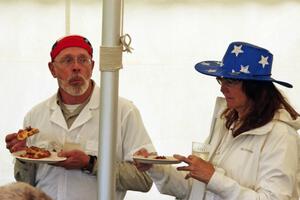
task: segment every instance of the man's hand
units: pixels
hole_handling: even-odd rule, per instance
[[[214,166],[210,163],[198,157],[193,155],[188,155],[190,156],[186,157],[179,155],[174,155],[175,158],[184,162],[189,165],[187,166],[178,167],[177,170],[182,171],[189,171],[185,178],[187,179],[191,177],[207,184],[215,171]]]
[[[17,133],[12,133],[10,134],[9,134],[5,137],[6,147],[10,152],[14,152],[18,151],[23,150],[26,148],[26,140],[18,140],[17,137]]]
[[[150,169],[153,165],[151,164],[139,163],[141,162],[134,161],[134,164],[139,171],[144,172]],[[134,153],[135,156],[142,156],[146,158],[150,155],[153,155],[147,151],[147,150],[143,148]]]
[[[68,158],[64,161],[58,162],[51,165],[63,167],[67,169],[80,169],[84,168],[88,165],[90,157],[82,151],[78,150],[73,150],[69,151],[62,151],[58,153],[58,156]]]

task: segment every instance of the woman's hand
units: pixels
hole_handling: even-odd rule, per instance
[[[17,133],[12,133],[10,134],[9,134],[5,137],[6,147],[10,152],[14,152],[18,151],[23,150],[26,148],[26,140],[18,140],[17,137]]]
[[[134,161],[134,164],[138,170],[143,172],[148,170],[154,165],[150,164],[140,163],[141,162]],[[146,158],[150,155],[154,155],[150,153],[145,149],[143,148],[139,150],[135,153],[133,154],[136,156],[142,156]]]
[[[188,164],[188,166],[186,166],[178,167],[177,170],[182,171],[189,171],[185,178],[187,179],[191,177],[207,184],[210,180],[212,176],[215,171],[214,166],[210,163],[198,157],[193,155],[188,155],[190,156],[186,157],[179,155],[174,155],[175,158]]]

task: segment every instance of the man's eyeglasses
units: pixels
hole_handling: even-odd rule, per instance
[[[233,86],[238,84],[242,81],[237,79],[233,79],[223,78],[218,77],[216,78],[217,82],[221,85],[225,85],[231,87],[229,86]]]
[[[71,56],[67,56],[58,61],[53,61],[56,62],[65,67],[67,67],[71,66],[75,64],[75,59],[79,65],[87,67],[92,63],[92,60],[89,58],[85,56],[80,56],[76,58],[75,58]]]

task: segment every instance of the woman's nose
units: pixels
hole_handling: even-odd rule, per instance
[[[220,86],[220,90],[223,94],[228,91],[228,86],[227,88],[226,84],[221,84]]]

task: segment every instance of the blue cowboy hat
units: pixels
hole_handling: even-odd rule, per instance
[[[196,64],[195,69],[199,72],[203,74],[218,77],[224,78],[244,80],[265,81],[271,81],[277,83],[286,87],[292,88],[293,86],[286,82],[276,80],[271,77],[271,71],[272,67],[273,55],[269,51],[265,49],[248,43],[242,42],[232,42],[229,46],[224,56],[222,61],[204,61]]]

